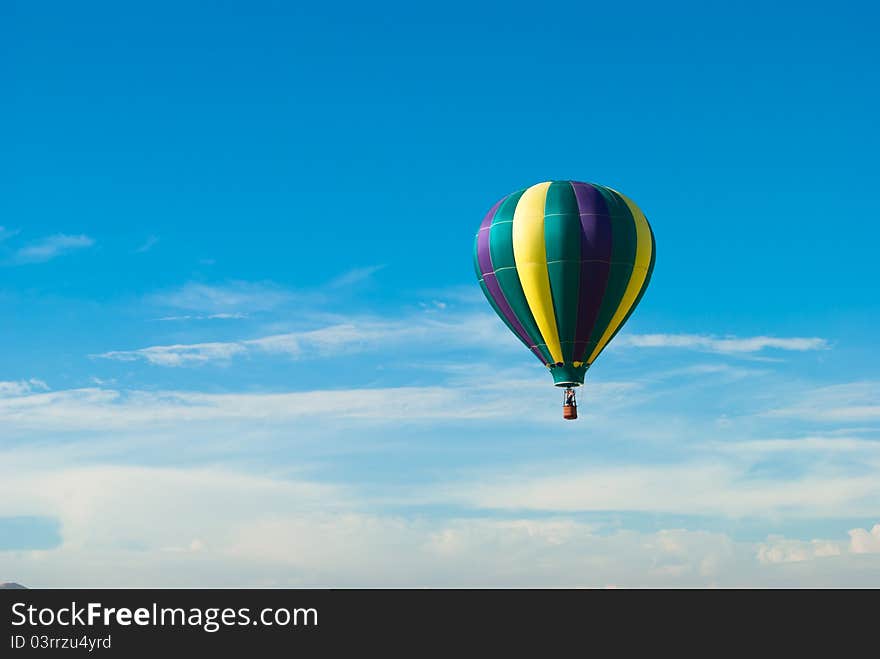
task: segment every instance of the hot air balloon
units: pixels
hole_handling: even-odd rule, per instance
[[[641,299],[649,283],[655,260],[654,234],[644,214],[628,197],[613,189],[598,184],[569,181],[546,181],[515,192],[498,201],[485,216],[475,237],[474,262],[479,283],[490,305],[512,331],[550,371],[555,386],[564,388],[563,418],[577,419],[574,388],[582,385],[588,369],[625,323]]]

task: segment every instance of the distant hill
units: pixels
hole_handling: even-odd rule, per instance
[[[12,582],[6,582],[4,583],[0,583],[0,589],[26,589],[26,587],[20,584]]]

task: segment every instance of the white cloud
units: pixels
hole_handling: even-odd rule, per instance
[[[151,364],[162,366],[181,366],[196,363],[227,361],[233,356],[244,352],[246,347],[236,343],[203,343],[197,344],[157,346],[131,351],[112,351],[95,356],[120,361],[135,361],[141,358]]]
[[[682,377],[693,377],[708,376],[724,382],[762,376],[768,373],[766,369],[747,368],[742,366],[723,363],[698,363],[690,365],[679,367],[657,373],[651,377],[655,380],[661,380],[678,379]]]
[[[449,309],[443,301],[434,300],[429,304],[422,304],[422,311],[391,319],[368,316],[349,316],[345,319],[324,315],[321,319],[331,323],[314,329],[290,331],[230,341],[150,346],[127,350],[114,350],[92,356],[123,361],[142,361],[159,366],[193,366],[248,355],[282,355],[294,359],[319,358],[373,351],[401,350],[407,347],[423,348],[428,345],[454,349],[477,347],[492,350],[522,350],[521,345],[495,316],[485,311],[462,311]],[[196,310],[204,313],[162,316],[160,320],[167,321],[242,318],[248,314],[234,309],[268,310],[295,298],[294,294],[270,285],[259,285],[239,282],[220,287],[191,283],[174,292],[155,297],[153,301],[163,305]],[[756,352],[768,347],[791,350],[813,350],[828,347],[825,339],[755,337],[747,338],[718,338],[695,335],[653,335],[624,336],[618,343],[627,346],[682,347],[728,354]],[[729,378],[740,378],[759,373],[754,370],[738,369],[722,364],[698,365],[678,369],[675,375],[715,375],[722,373]],[[342,277],[358,279],[378,269],[373,267],[347,273]]]
[[[770,526],[778,519],[879,517],[880,484],[863,460],[854,472],[824,467],[826,454],[839,451],[837,440],[856,451],[871,443],[852,436],[803,438],[806,461],[790,476],[753,474],[756,458],[801,449],[777,444],[801,440],[758,440],[741,454],[720,451],[717,443],[702,442],[699,455],[666,464],[603,464],[601,446],[622,438],[636,442],[629,430],[607,436],[603,424],[552,426],[509,436],[513,443],[526,440],[562,454],[558,464],[506,464],[502,472],[444,470],[432,480],[359,485],[320,480],[315,464],[333,453],[310,453],[307,447],[321,445],[321,451],[372,451],[375,458],[399,449],[438,451],[421,429],[442,429],[441,420],[513,417],[538,423],[543,405],[528,384],[506,379],[494,388],[463,381],[456,386],[245,394],[89,389],[46,391],[39,385],[17,386],[0,401],[0,422],[6,442],[1,454],[0,515],[39,515],[59,520],[63,543],[53,550],[0,552],[0,578],[37,586],[296,586],[604,586],[880,585],[880,528],[851,530],[849,539],[799,540],[772,535],[760,543],[736,541],[726,534],[691,528],[668,528],[650,532],[583,521],[581,512],[633,511],[757,519]],[[606,383],[591,387],[591,404],[605,410],[615,398],[632,399],[631,383]],[[653,440],[638,444],[639,460],[657,458],[641,453]],[[470,514],[435,512],[465,506]],[[293,460],[277,461],[280,451]],[[578,453],[565,453],[575,443]]]
[[[410,423],[451,419],[475,419],[504,418],[523,410],[523,401],[514,399],[495,389],[481,391],[467,387],[437,387],[361,388],[347,391],[309,391],[305,392],[217,394],[175,391],[122,391],[98,388],[88,388],[13,396],[0,398],[0,425],[8,432],[37,432],[72,433],[84,431],[120,431],[135,428],[140,432],[160,428],[190,436],[203,425],[206,433],[241,440],[241,426],[229,426],[230,422],[238,422],[252,428],[255,421],[280,433],[304,434],[309,425],[299,426],[293,422],[310,418],[332,419],[339,423],[349,419],[396,425],[404,418]],[[556,414],[555,405],[544,413]],[[531,404],[538,410],[540,403]]]
[[[880,481],[872,475],[826,474],[818,469],[787,478],[766,478],[750,475],[751,462],[702,461],[660,465],[628,465],[559,470],[548,476],[533,475],[531,468],[500,476],[482,474],[467,480],[453,482],[439,489],[435,495],[438,500],[451,499],[476,508],[515,511],[521,510],[566,513],[609,510],[733,517],[769,517],[784,515],[796,517],[880,515]]]
[[[194,282],[188,283],[178,289],[151,296],[149,300],[152,304],[206,314],[229,313],[247,313],[274,309],[290,301],[294,297],[292,293],[274,284],[234,281],[221,285],[211,285]]]
[[[153,365],[168,366],[179,366],[228,361],[232,357],[259,353],[281,355],[294,359],[333,356],[388,349],[390,345],[399,350],[404,345],[424,346],[430,344],[443,344],[449,347],[476,346],[500,346],[515,347],[516,340],[503,334],[500,324],[486,314],[469,314],[447,318],[425,313],[392,321],[384,321],[366,318],[330,325],[318,329],[283,333],[238,341],[154,346],[132,350],[118,350],[99,354],[94,357],[123,361],[143,360]]]
[[[14,258],[15,263],[36,263],[45,262],[71,251],[88,247],[94,245],[94,240],[87,235],[77,235],[55,234],[39,241],[23,247],[16,251]]]
[[[807,452],[812,452],[829,454],[840,453],[870,453],[880,455],[880,441],[837,435],[832,436],[808,436],[796,438],[747,440],[734,442],[715,442],[710,445],[712,449],[719,452],[758,456],[765,455]]]
[[[32,378],[28,380],[12,381],[0,381],[0,397],[13,396],[21,396],[36,391],[45,391],[49,389],[48,385],[40,379]]]
[[[626,409],[640,409],[638,384],[611,382],[590,385],[580,425],[559,423],[556,395],[543,382],[505,373],[497,383],[486,384],[465,370],[443,386],[374,388],[268,393],[214,393],[91,388],[45,392],[37,381],[6,383],[0,402],[0,426],[9,438],[88,437],[79,450],[99,450],[100,439],[134,452],[133,436],[187,437],[187,447],[212,456],[213,447],[223,447],[223,456],[249,451],[249,437],[301,442],[331,436],[338,447],[353,437],[349,429],[356,423],[363,447],[393,436],[400,442],[428,427],[441,432],[445,421],[491,419],[516,447],[540,441],[569,457],[554,464],[539,463],[507,464],[504,472],[453,473],[423,489],[407,493],[408,500],[429,505],[453,503],[476,509],[564,514],[610,510],[736,517],[825,517],[880,516],[880,481],[866,468],[880,464],[880,442],[847,435],[812,435],[791,439],[737,439],[741,431],[755,429],[738,426],[718,430],[678,424],[664,416],[631,418]],[[651,456],[653,463],[639,464],[641,458],[608,463],[609,449],[624,439],[638,456]],[[765,472],[763,466],[796,455],[797,470]],[[730,439],[705,441],[704,432],[729,433]],[[265,460],[265,452],[251,452],[249,460]],[[591,439],[587,444],[575,438],[586,431]],[[659,454],[667,463],[655,462]],[[484,430],[473,429],[476,438]]]
[[[327,286],[334,288],[342,288],[352,286],[372,278],[373,275],[383,269],[386,265],[382,264],[352,269],[341,274],[328,282]]]
[[[35,586],[454,586],[699,586],[879,584],[880,555],[855,554],[837,541],[804,542],[773,536],[764,543],[737,542],[725,534],[676,527],[650,532],[600,527],[565,516],[535,519],[522,516],[445,518],[373,513],[354,490],[271,474],[252,475],[220,468],[173,469],[117,466],[30,468],[12,460],[7,477],[0,481],[0,515],[28,513],[58,519],[61,530],[61,546],[45,550],[0,552],[1,578]],[[810,570],[790,570],[810,564]]]
[[[768,537],[767,541],[759,545],[757,556],[761,563],[788,563],[808,561],[819,558],[849,554],[853,555],[874,554],[880,554],[880,524],[876,524],[869,530],[858,528],[848,531],[850,542],[815,539],[808,541],[787,538],[772,535]]]
[[[638,334],[621,336],[614,342],[619,346],[629,346],[645,348],[679,348],[726,354],[749,353],[759,352],[767,348],[792,351],[809,351],[826,349],[830,346],[825,339],[814,337],[794,337],[786,338],[762,336],[748,337],[721,337],[691,334]]]
[[[842,384],[822,387],[804,392],[798,392],[798,399],[794,404],[769,411],[765,415],[773,417],[790,417],[806,420],[824,422],[851,422],[880,420],[880,383],[868,381]]]
[[[675,409],[644,413],[638,402],[665,381],[646,372],[641,383],[602,381],[584,391],[582,424],[542,424],[558,415],[558,400],[536,362],[528,373],[507,368],[488,384],[475,374],[480,364],[449,365],[446,386],[366,388],[343,392],[213,393],[95,388],[52,391],[35,384],[10,383],[0,402],[0,425],[7,440],[0,461],[12,478],[0,483],[0,514],[46,515],[61,521],[63,545],[51,551],[0,553],[5,578],[35,585],[794,585],[878,582],[877,528],[851,530],[849,546],[842,540],[800,540],[771,536],[763,544],[738,542],[723,533],[677,528],[648,532],[586,524],[580,513],[622,511],[729,518],[750,517],[771,525],[780,518],[879,516],[880,482],[868,471],[876,444],[847,432],[831,437],[816,431],[797,439],[777,439],[780,433],[754,431],[770,417],[743,419],[731,413],[732,429],[708,436],[695,418],[679,419]],[[522,348],[491,314],[456,314],[433,304],[434,310],[393,321],[363,317],[306,330],[274,333],[236,341],[162,345],[101,355],[110,359],[176,366],[276,354],[295,359],[384,349],[441,345]],[[362,451],[380,459],[404,446],[411,451],[445,452],[430,483],[417,478],[356,488],[318,480],[317,473],[338,476],[324,452]],[[189,290],[197,304],[212,309],[168,318],[237,317],[236,306],[260,307],[260,291],[244,287],[230,296],[211,290]],[[718,364],[695,365],[665,378],[739,378],[750,372]],[[503,445],[504,472],[478,471],[473,462],[492,441]],[[768,461],[797,452],[797,470],[761,472]],[[849,389],[821,399],[845,408],[860,390]],[[429,506],[432,514],[398,513],[387,506]],[[535,462],[540,450],[560,456],[555,466]],[[825,462],[842,456],[860,463],[856,470]],[[473,430],[473,446],[461,452],[465,425]],[[468,509],[468,517],[435,513],[447,507]],[[617,405],[633,411],[610,419]],[[866,389],[857,404],[872,405]],[[496,428],[480,445],[480,431]],[[475,430],[472,421],[492,419]]]
[[[781,536],[769,536],[766,542],[759,545],[757,553],[757,557],[760,562],[765,564],[798,562],[811,560],[817,558],[840,555],[844,550],[841,543],[824,540],[817,540],[805,541],[794,539],[787,539]]]
[[[880,553],[880,524],[876,524],[870,531],[860,528],[849,531],[850,539],[850,552],[858,554]]]
[[[248,315],[244,313],[213,313],[215,314],[193,315],[167,316],[158,318],[155,320],[164,322],[202,320],[221,320],[244,319],[248,317]]]

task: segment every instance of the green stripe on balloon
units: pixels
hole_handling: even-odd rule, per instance
[[[566,181],[552,183],[547,193],[544,215],[544,235],[548,272],[559,341],[561,345],[564,363],[572,363],[577,321],[581,265],[581,225],[577,200],[571,185]]]
[[[638,306],[649,285],[654,267],[656,254],[656,244],[653,231],[649,222],[648,227],[651,239],[651,258],[643,284],[631,307],[618,327],[609,339],[608,343],[610,344],[620,331]]]
[[[612,235],[612,244],[611,263],[608,280],[602,302],[585,353],[585,358],[589,358],[620,305],[631,276],[635,259],[637,238],[635,220],[625,201],[613,191],[603,186],[595,185],[596,189],[600,191],[606,199],[611,217]]]

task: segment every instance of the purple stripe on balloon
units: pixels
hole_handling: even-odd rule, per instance
[[[520,337],[529,348],[543,363],[547,363],[522,325],[514,313],[506,299],[497,281],[491,259],[489,243],[491,223],[504,198],[493,206],[484,218],[480,226],[477,243],[478,262],[485,285],[495,303],[516,334]]]
[[[598,314],[607,285],[612,249],[611,221],[607,204],[601,193],[593,185],[577,182],[571,182],[578,204],[582,229],[581,244],[581,261],[579,307],[573,354],[576,361],[582,361]]]
[[[491,208],[482,221],[478,235],[478,261],[481,273],[485,279],[485,275],[494,271],[491,261],[489,246],[489,237],[491,224],[498,209],[505,199],[501,199]]]

